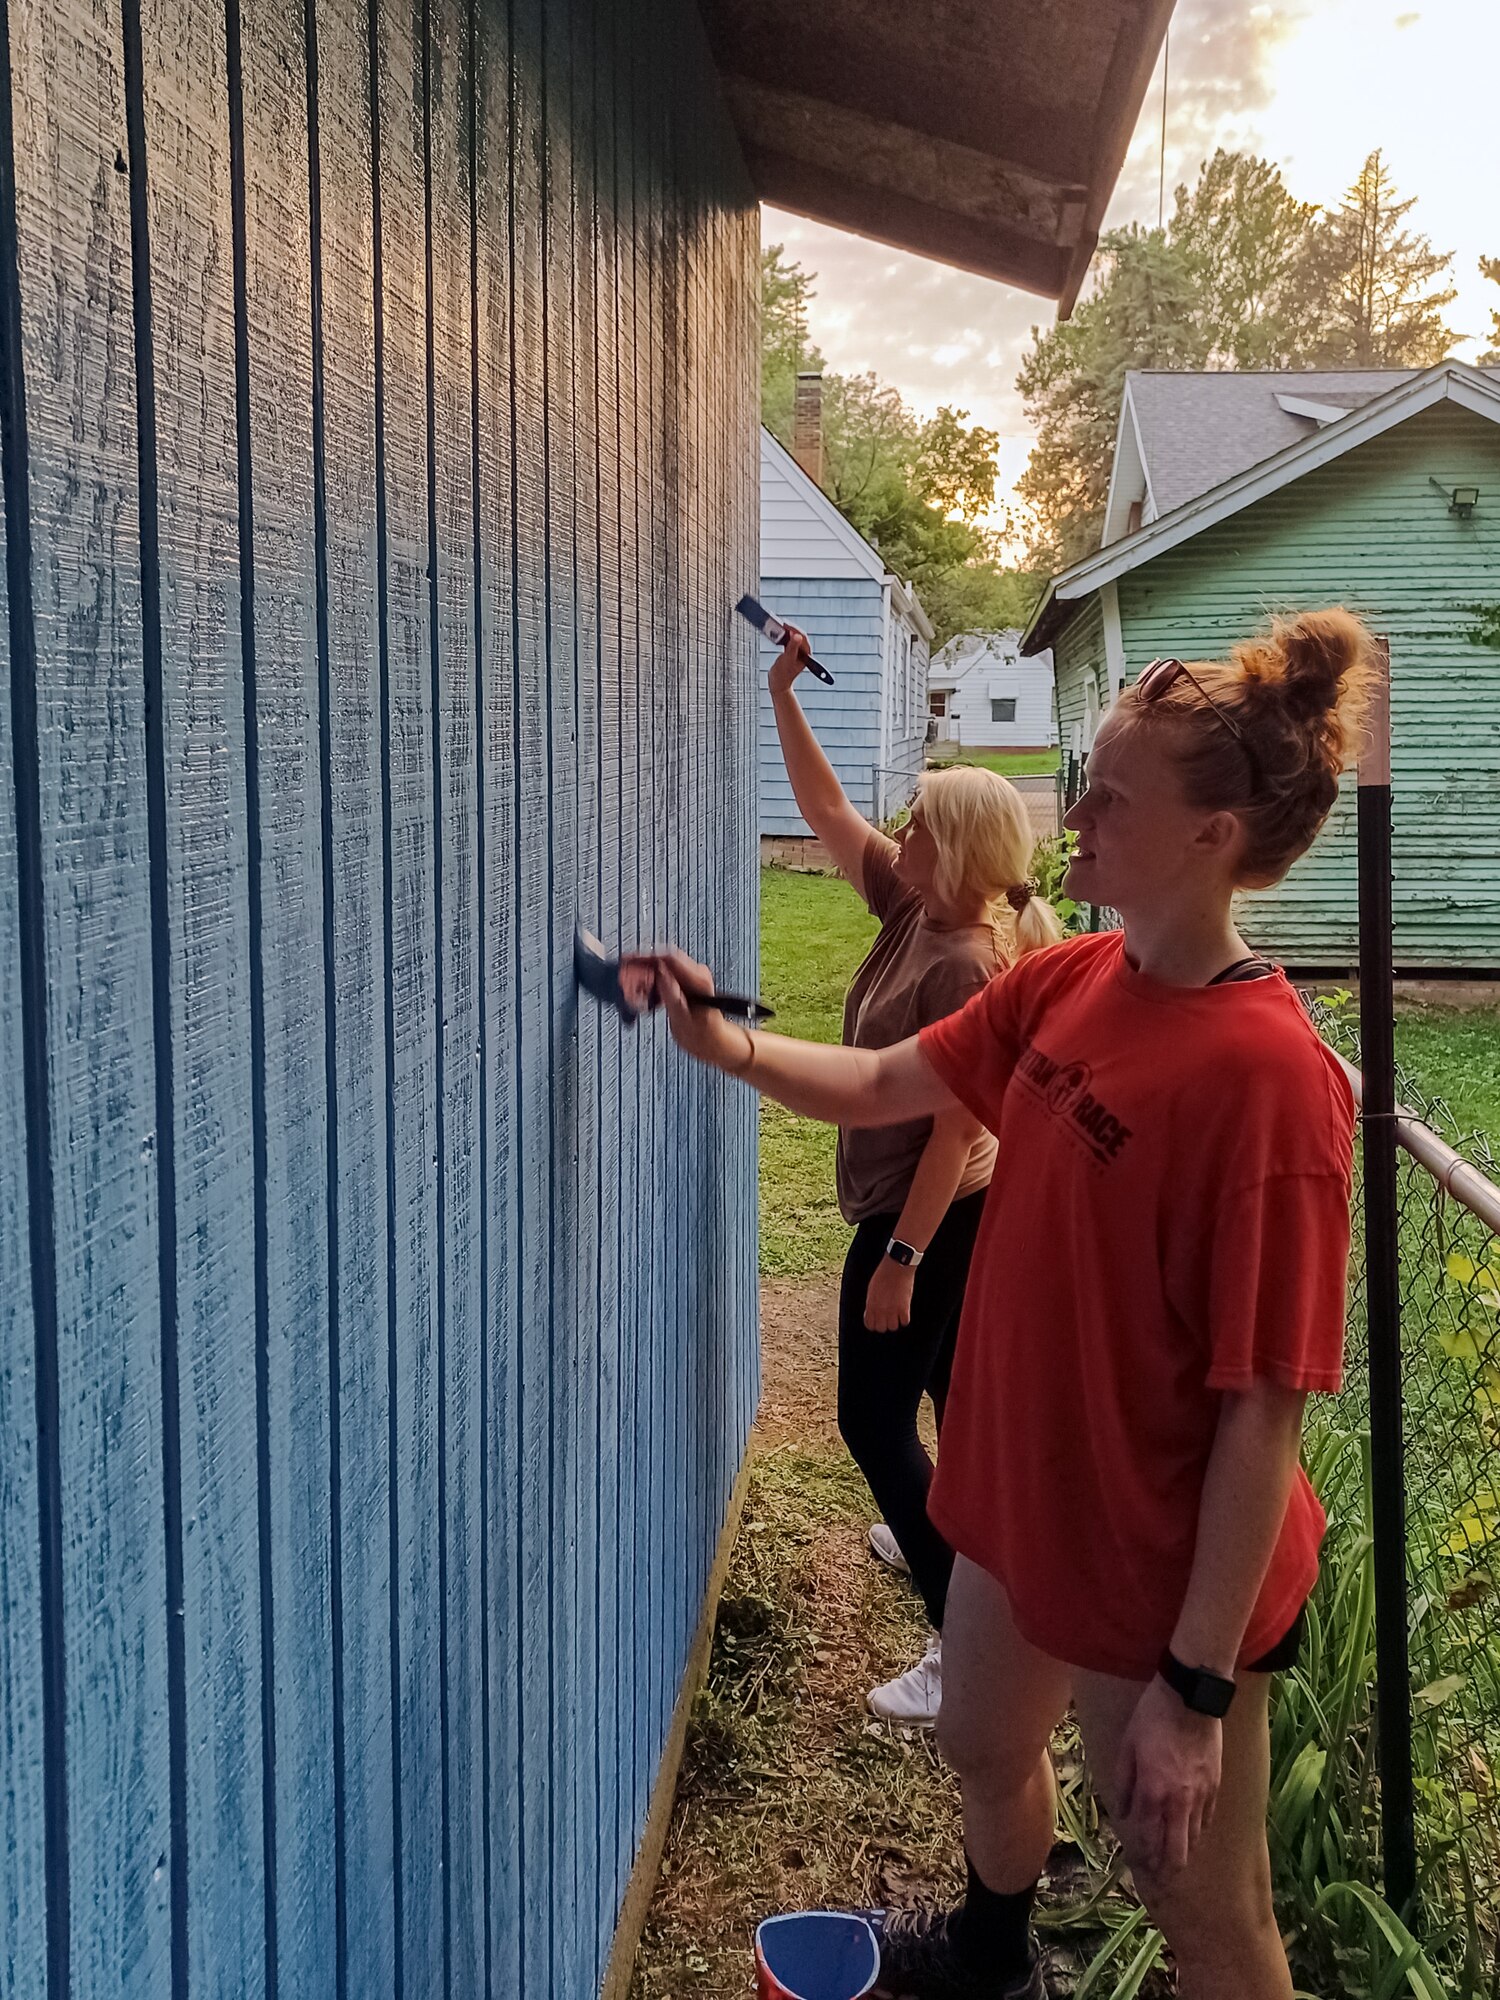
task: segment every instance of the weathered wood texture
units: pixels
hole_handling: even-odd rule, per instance
[[[71,0],[45,7],[0,3],[0,588],[0,2000],[213,1996],[582,1996],[597,1992],[756,1398],[754,1120],[747,1095],[575,1004],[570,966],[575,918],[611,937],[676,935],[740,986],[755,984],[755,659],[731,605],[756,579],[756,217],[693,8],[681,0]]]

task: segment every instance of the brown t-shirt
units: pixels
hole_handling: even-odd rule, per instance
[[[843,1044],[869,1048],[891,1047],[960,1009],[1009,963],[1011,952],[999,929],[987,924],[944,929],[928,920],[920,896],[900,883],[894,868],[895,848],[884,836],[873,832],[862,856],[862,894],[882,928],[850,986],[845,1003]],[[873,1129],[839,1130],[836,1187],[844,1220],[854,1225],[874,1215],[900,1213],[933,1126],[931,1118]],[[997,1142],[987,1130],[976,1140],[954,1200],[988,1186],[994,1168]]]

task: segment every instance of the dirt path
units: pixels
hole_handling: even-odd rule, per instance
[[[948,1896],[956,1889],[957,1805],[955,1787],[922,1732],[888,1730],[867,1715],[864,1691],[915,1659],[924,1634],[920,1607],[906,1586],[871,1559],[865,1539],[874,1510],[837,1433],[835,1396],[838,1275],[812,1280],[767,1280],[762,1293],[763,1399],[751,1442],[752,1480],[720,1611],[708,1686],[697,1704],[661,1879],[636,1966],[633,1994],[640,2000],[727,2000],[754,1992],[751,1940],[758,1919],[778,1909]]]
[[[751,1442],[752,1453],[761,1453],[790,1439],[805,1447],[837,1447],[836,1403],[837,1323],[839,1276],[835,1272],[808,1279],[766,1279],[761,1286],[762,1400]]]

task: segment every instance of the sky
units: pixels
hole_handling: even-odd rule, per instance
[[[1471,336],[1484,336],[1500,293],[1477,273],[1479,255],[1500,255],[1500,177],[1494,128],[1500,56],[1500,0],[1283,0],[1179,0],[1169,30],[1165,206],[1217,145],[1257,152],[1277,163],[1292,194],[1333,206],[1374,147],[1382,146],[1400,194],[1419,197],[1407,222],[1454,256],[1450,280],[1459,288],[1448,322]],[[1030,442],[1014,378],[1033,326],[1051,324],[1054,308],[1043,299],[766,208],[762,216],[763,241],[784,244],[788,257],[818,275],[808,328],[830,367],[847,373],[871,368],[924,416],[951,403],[1000,433],[1000,500],[1023,468]],[[1157,220],[1163,72],[1159,62],[1104,226]],[[1477,339],[1454,347],[1460,356],[1477,352]]]

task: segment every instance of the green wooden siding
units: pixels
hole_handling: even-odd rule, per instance
[[[1500,971],[1500,648],[1494,641],[1500,594],[1500,429],[1452,404],[1432,409],[1144,565],[1118,584],[1127,670],[1132,677],[1158,653],[1213,659],[1278,613],[1344,602],[1391,640],[1392,668],[1396,953],[1402,967]],[[1318,844],[1277,889],[1245,899],[1241,922],[1252,941],[1292,964],[1335,967],[1352,964],[1358,952],[1352,780]],[[1081,713],[1083,677],[1103,648],[1097,595],[1083,607],[1057,645],[1060,715]],[[1451,515],[1430,482],[1478,485],[1480,504],[1467,523]]]
[[[1086,601],[1056,641],[1054,648],[1055,693],[1060,751],[1065,767],[1071,754],[1073,725],[1086,723],[1088,680],[1092,675],[1099,698],[1100,712],[1107,704],[1107,678],[1102,607],[1097,594]]]

